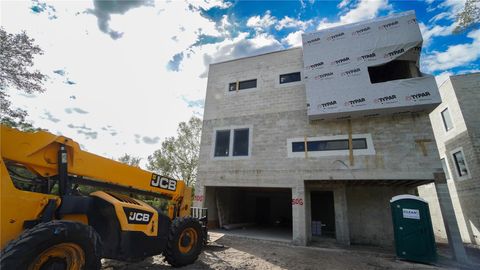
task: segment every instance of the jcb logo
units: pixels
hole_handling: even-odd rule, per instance
[[[148,222],[150,219],[150,215],[145,213],[130,212],[129,219],[131,221],[139,221]]]
[[[153,174],[152,173],[151,186],[154,187],[155,187],[167,190],[175,191],[177,186],[177,182],[176,180],[167,178],[159,175]]]
[[[153,215],[153,213],[149,212],[139,209],[124,207],[124,211],[127,218],[127,222],[130,224],[149,224]]]

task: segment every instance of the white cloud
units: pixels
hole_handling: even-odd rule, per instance
[[[258,15],[256,16],[250,17],[247,21],[246,25],[249,27],[254,28],[257,32],[266,31],[266,30],[277,22],[277,18],[273,16],[271,16],[271,12],[270,11],[266,11],[266,12],[262,17]]]
[[[284,49],[280,42],[271,35],[264,33],[260,33],[248,40],[248,33],[242,32],[236,37],[231,39],[227,39],[219,43],[206,45],[204,52],[204,61],[205,65],[225,61],[242,57],[251,56],[274,51]]]
[[[449,18],[451,14],[448,12],[442,12],[437,14],[429,20],[430,24],[432,22],[436,22],[446,18]]]
[[[235,29],[238,25],[236,22],[232,22],[228,15],[223,15],[221,19],[218,21],[216,23],[217,30],[225,37],[231,37]]]
[[[468,69],[466,70],[462,70],[457,72],[457,74],[466,74],[475,73],[479,73],[480,71],[480,69]]]
[[[301,46],[302,44],[302,34],[305,33],[301,30],[298,31],[290,33],[284,38],[282,39],[282,43],[284,43],[288,45],[288,47],[292,47]]]
[[[284,18],[279,21],[275,27],[276,30],[281,30],[285,28],[295,28],[305,30],[310,26],[313,24],[313,20],[309,20],[305,21],[299,20],[286,16]]]
[[[422,65],[426,70],[428,72],[432,72],[442,70],[446,70],[457,67],[460,67],[472,62],[480,58],[480,29],[476,29],[478,30],[471,31],[467,36],[472,39],[471,43],[458,44],[449,46],[444,52],[434,51],[424,57]]]
[[[339,7],[340,9],[345,7],[346,6],[350,3],[350,0],[343,0],[337,5],[338,9]]]
[[[318,24],[316,29],[319,30],[320,30],[333,27],[339,26],[345,24],[345,23],[340,21],[336,22],[329,22],[327,18],[323,18]]]
[[[222,0],[201,0],[203,1],[195,0],[189,0],[188,3],[195,7],[205,9],[203,10],[207,10],[215,7],[223,9],[229,8],[232,4],[231,2],[226,2]]]
[[[370,0],[360,0],[356,5],[351,8],[346,10],[345,14],[341,15],[339,21],[335,22],[330,22],[328,19],[324,18],[320,21],[316,29],[319,30],[331,27],[358,22],[364,20],[372,19],[378,16],[379,12],[383,10],[389,10],[393,8],[388,4],[388,0],[368,1]]]
[[[449,11],[449,17],[450,19],[454,19],[456,15],[457,14],[463,10],[466,0],[446,0],[437,6],[450,10]]]
[[[426,26],[424,23],[419,23],[419,26],[422,34],[423,40],[424,40],[423,45],[426,49],[431,43],[433,38],[439,36],[446,36],[451,35],[457,24],[455,23],[451,23],[453,24],[447,26],[435,25]]]
[[[391,9],[391,7],[388,3],[388,0],[380,0],[374,1],[364,0],[360,0],[356,6],[351,9],[344,15],[340,16],[340,21],[347,24],[350,23],[354,23],[359,21],[366,20],[374,18],[378,15],[379,11],[382,10]]]

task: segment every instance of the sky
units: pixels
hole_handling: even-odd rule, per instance
[[[300,46],[302,33],[374,18],[408,10],[415,10],[424,39],[420,63],[422,72],[435,75],[439,84],[451,75],[480,71],[480,29],[474,29],[458,34],[451,33],[456,26],[455,15],[463,9],[464,0],[391,1],[387,0],[299,1],[270,1],[174,0],[102,1],[98,0],[80,1],[8,1],[2,0],[0,23],[8,33],[18,33],[24,30],[43,49],[44,54],[35,58],[35,68],[48,76],[45,86],[46,92],[29,96],[14,89],[7,89],[14,107],[21,107],[29,112],[28,120],[36,127],[46,129],[53,133],[70,137],[79,142],[83,149],[111,158],[117,158],[126,153],[145,159],[159,148],[163,139],[175,135],[178,123],[194,115],[202,118],[209,64],[217,62]]]

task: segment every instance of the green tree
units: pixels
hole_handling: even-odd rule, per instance
[[[147,168],[160,174],[173,177],[179,179],[184,180],[188,186],[193,186],[196,180],[199,154],[200,141],[202,122],[200,118],[194,116],[187,122],[182,122],[178,125],[176,137],[167,137],[162,143],[161,148],[155,151],[152,155],[148,156]]]
[[[29,130],[34,129],[32,125],[25,120],[28,114],[25,110],[18,108],[12,108],[11,101],[8,100],[9,96],[6,92],[7,88],[14,88],[25,93],[30,94],[37,92],[44,92],[43,83],[48,77],[37,70],[31,70],[34,64],[33,60],[35,56],[43,54],[42,50],[39,46],[34,44],[34,39],[29,37],[25,32],[14,34],[8,33],[0,26],[0,101],[1,123],[24,130]]]
[[[135,157],[126,153],[124,155],[119,158],[118,159],[119,162],[132,166],[136,167],[140,167],[140,162],[142,158],[138,157]]]
[[[456,33],[462,32],[467,30],[473,28],[477,27],[480,23],[480,0],[466,0],[463,11],[456,15],[456,20],[458,24],[458,25],[455,30]]]

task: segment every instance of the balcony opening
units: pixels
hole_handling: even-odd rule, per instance
[[[378,83],[397,80],[421,77],[421,72],[417,66],[415,61],[401,60],[394,60],[387,63],[381,65],[368,67],[368,71],[371,83],[373,84]]]

